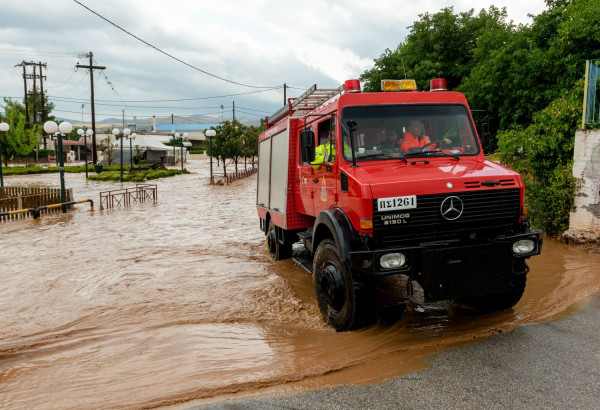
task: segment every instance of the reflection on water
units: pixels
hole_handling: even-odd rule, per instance
[[[166,405],[198,399],[218,400],[232,393],[288,392],[345,383],[368,383],[399,375],[425,365],[430,354],[528,323],[544,321],[563,313],[568,307],[600,290],[600,258],[546,239],[542,256],[533,259],[525,296],[513,310],[481,316],[464,307],[447,302],[427,305],[411,302],[402,316],[393,310],[376,325],[356,332],[337,333],[324,326],[315,303],[310,275],[290,261],[272,262],[267,255],[255,210],[255,178],[250,178],[228,186],[207,186],[207,160],[189,162],[190,174],[157,181],[159,201],[91,213],[85,204],[66,214],[45,215],[38,221],[24,220],[0,224],[0,248],[3,252],[0,279],[0,408],[109,408]],[[99,192],[119,188],[120,184],[85,181],[83,175],[66,174],[66,185],[73,188],[77,200],[91,198],[97,203]],[[5,177],[6,185],[59,185],[58,174]],[[402,287],[402,283],[382,283],[393,300],[395,286]]]

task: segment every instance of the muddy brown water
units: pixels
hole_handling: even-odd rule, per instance
[[[158,180],[158,202],[99,211],[98,192],[119,188],[120,184],[85,181],[83,175],[66,174],[66,185],[73,188],[76,200],[92,198],[97,209],[91,214],[86,203],[65,214],[44,215],[39,221],[27,220],[0,223],[0,408],[131,408],[165,406],[184,407],[234,398],[289,393],[349,383],[372,383],[427,366],[427,358],[436,353],[529,323],[547,321],[570,312],[577,303],[600,291],[600,257],[546,239],[542,255],[531,260],[527,290],[513,310],[483,316],[451,303],[426,304],[410,303],[404,314],[388,317],[367,329],[339,334],[324,326],[315,303],[310,275],[291,261],[272,262],[267,254],[255,210],[255,176],[228,186],[208,186],[208,161],[200,160],[187,164],[192,174]],[[5,185],[59,185],[58,174],[5,177]]]

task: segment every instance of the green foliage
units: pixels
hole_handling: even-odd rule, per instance
[[[182,174],[188,174],[188,170],[172,169],[165,170],[152,170],[130,173],[126,171],[123,175],[123,181],[130,182],[139,182]],[[98,181],[107,181],[120,182],[120,171],[109,171],[107,172],[103,172],[99,174],[95,174],[89,175],[88,179]]]
[[[533,224],[544,229],[549,235],[558,235],[568,228],[568,219],[578,184],[577,180],[571,175],[575,132],[579,124],[581,112],[581,103],[583,96],[583,81],[580,80],[569,92],[553,101],[544,109],[534,115],[532,124],[527,127],[517,126],[498,134],[498,147],[501,161],[522,174],[526,187],[527,202],[530,206],[530,216]]]
[[[188,152],[191,154],[201,154],[208,150],[207,149],[206,147],[193,146],[188,148]]]
[[[212,144],[213,156],[218,158],[222,161],[224,169],[224,173],[226,176],[227,159],[231,159],[235,162],[237,168],[237,160],[242,155],[243,143],[242,137],[247,127],[237,121],[225,121],[223,124],[216,127],[216,133]]]
[[[26,120],[23,105],[11,99],[4,98],[4,103],[3,107],[6,121],[10,128],[5,134],[0,136],[2,140],[2,155],[6,165],[9,159],[19,156],[26,157],[33,149],[37,144],[37,138],[42,132],[42,125],[33,125],[30,129],[26,129]]]
[[[61,170],[57,166],[49,167],[44,167],[29,165],[24,167],[20,166],[15,166],[7,167],[3,168],[4,175],[19,175],[34,174],[53,173],[57,173]],[[80,165],[76,166],[64,166],[65,173],[80,173],[85,172],[85,165]],[[115,171],[120,170],[120,165],[116,165],[110,166],[104,165],[102,170],[109,171]],[[92,172],[93,167],[88,165],[88,172]]]
[[[428,89],[430,79],[440,77],[446,78],[448,87],[454,88],[460,85],[464,77],[468,76],[474,64],[480,59],[486,58],[487,53],[482,51],[474,52],[479,43],[481,49],[495,49],[506,40],[513,28],[512,23],[506,23],[506,10],[491,6],[488,11],[482,9],[476,16],[472,10],[454,15],[452,7],[445,8],[434,14],[427,13],[419,15],[420,19],[410,26],[410,32],[405,41],[393,51],[386,49],[380,58],[375,60],[375,67],[361,75],[360,79],[365,82],[364,87],[365,91],[375,92],[380,91],[380,83],[382,79],[415,78],[419,89]]]

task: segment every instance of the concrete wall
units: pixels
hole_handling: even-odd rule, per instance
[[[582,241],[596,241],[600,240],[600,130],[580,130],[576,132],[575,141],[573,175],[577,178],[582,178],[582,185],[578,193],[575,198],[575,208],[570,215],[570,229],[564,234],[569,238]]]

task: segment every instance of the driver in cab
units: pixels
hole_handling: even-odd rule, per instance
[[[408,127],[408,131],[404,132],[403,139],[399,142],[401,151],[408,154],[411,148],[419,148],[432,150],[436,150],[436,143],[432,142],[430,138],[423,134],[423,128],[421,122],[418,120],[411,120]],[[446,138],[440,142],[448,145],[452,142]]]
[[[318,169],[322,165],[326,163],[334,160],[335,156],[335,146],[332,140],[330,143],[328,134],[322,134],[320,137],[320,144],[315,149],[315,160],[310,163],[314,169]]]
[[[332,162],[335,160],[336,151],[333,137],[330,143],[329,134],[322,134],[320,137],[320,144],[315,149],[315,160],[310,163],[314,169],[319,169],[319,167],[327,163]],[[350,148],[344,142],[344,155],[350,156],[351,152]]]

